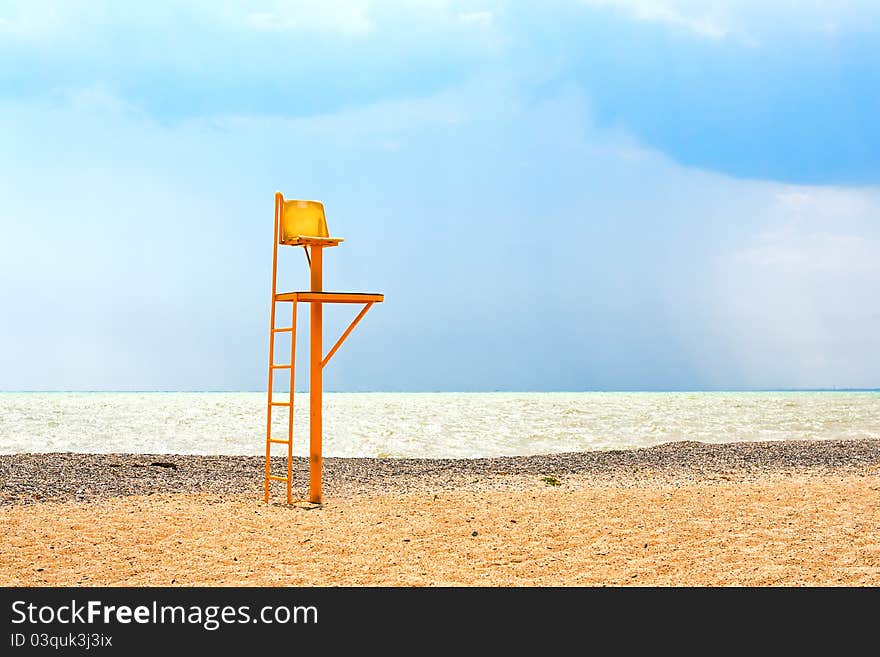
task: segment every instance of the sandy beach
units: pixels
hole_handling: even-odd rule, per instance
[[[284,505],[283,485],[277,485],[271,505],[262,504],[262,458],[153,455],[20,454],[0,456],[0,514],[5,534],[0,553],[0,585],[552,585],[880,585],[880,440],[847,441],[800,441],[711,445],[688,442],[636,450],[468,460],[330,459],[325,460],[325,505]],[[298,458],[294,467],[298,494],[305,495],[306,461]]]

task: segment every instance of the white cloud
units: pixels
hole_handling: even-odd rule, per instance
[[[822,0],[578,0],[581,4],[596,8],[617,11],[639,21],[650,22],[685,30],[701,38],[713,40],[734,39],[746,45],[753,46],[789,30],[815,34],[828,38],[838,36],[845,31],[875,29],[880,18],[880,5],[874,0],[850,0],[846,2],[830,2]]]
[[[717,293],[711,301],[716,321],[714,327],[738,362],[746,382],[753,385],[781,385],[799,387],[834,386],[876,386],[878,336],[880,332],[880,229],[880,192],[872,188],[858,189],[805,187],[776,189],[756,210],[765,213],[765,228],[718,258],[715,282]]]
[[[721,23],[719,17],[708,11],[704,3],[696,7],[672,0],[581,0],[585,4],[599,8],[612,8],[621,10],[641,21],[660,23],[684,29],[704,38],[719,40],[727,37],[730,31],[729,27]]]
[[[840,274],[865,275],[880,275],[880,240],[866,238],[857,234],[839,234],[825,231],[807,232],[790,229],[765,233],[759,236],[756,244],[732,255],[732,263],[752,269],[772,271],[774,275],[783,275],[795,277]]]
[[[73,90],[66,94],[69,106],[75,110],[105,112],[128,112],[136,109],[133,105],[112,91],[106,84],[99,82],[87,87]]]
[[[0,36],[23,41],[42,39],[57,32],[64,22],[59,7],[38,0],[31,2],[10,2],[0,9]]]
[[[474,25],[488,26],[492,24],[494,19],[494,14],[490,11],[480,10],[482,11],[460,12],[458,15],[459,19],[462,23]]]
[[[385,101],[364,106],[316,116],[286,118],[270,116],[229,116],[212,119],[212,124],[220,129],[266,131],[284,133],[306,133],[336,146],[364,148],[395,149],[408,135],[464,124],[473,114],[475,109],[469,107],[461,90],[453,90],[431,97]]]
[[[245,23],[254,28],[266,30],[283,31],[295,30],[304,31],[310,30],[336,32],[347,35],[361,35],[369,33],[373,26],[368,14],[369,4],[364,0],[346,0],[327,3],[308,0],[277,0],[264,10],[251,12],[244,16]]]
[[[880,215],[880,194],[870,189],[799,186],[782,189],[770,205],[771,226],[755,236],[752,242],[731,255],[731,264],[803,281],[822,276],[878,276],[880,282],[880,226],[876,226],[876,217]]]

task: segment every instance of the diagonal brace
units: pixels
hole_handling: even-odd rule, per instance
[[[321,363],[321,368],[323,369],[342,344],[367,312],[372,306],[374,302],[368,302],[347,328],[326,356]]]

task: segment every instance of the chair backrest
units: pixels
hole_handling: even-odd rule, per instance
[[[285,200],[279,192],[276,196],[276,212],[280,211],[280,228],[279,241],[283,243],[295,241],[298,236],[321,237],[329,237],[323,205],[321,202],[300,200]]]

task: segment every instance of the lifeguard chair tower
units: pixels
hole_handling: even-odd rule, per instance
[[[292,503],[292,450],[293,442],[295,353],[298,303],[308,303],[310,308],[310,348],[309,365],[310,373],[309,502],[322,504],[322,370],[373,304],[384,301],[384,295],[372,293],[328,292],[323,290],[323,252],[325,248],[338,246],[344,239],[329,236],[323,204],[316,201],[286,200],[279,191],[275,196],[271,309],[270,324],[264,502],[269,502],[271,481],[286,482],[287,503]],[[303,247],[310,272],[310,287],[309,291],[277,292],[278,246]],[[363,308],[324,357],[323,352],[323,307],[325,303],[338,304],[363,304]],[[288,407],[287,439],[272,436],[272,412],[275,407]],[[272,444],[287,445],[287,470],[284,476],[273,474],[271,470]],[[288,363],[275,363],[275,335],[284,332],[291,332],[290,358]],[[285,401],[277,400],[273,396],[274,373],[280,369],[289,369],[289,390]],[[276,308],[279,303],[291,303],[291,326],[276,327]]]

